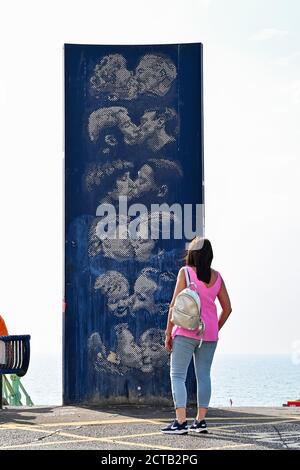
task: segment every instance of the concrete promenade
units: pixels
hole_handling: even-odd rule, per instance
[[[104,409],[72,406],[62,407],[4,408],[0,413],[0,450],[33,449],[60,449],[127,450],[138,449],[164,451],[187,450],[243,450],[300,449],[300,408],[288,408],[284,407],[272,408],[261,407],[227,408],[210,409],[207,420],[209,427],[209,435],[193,435],[175,436],[163,435],[160,431],[161,426],[173,419],[173,409],[169,407],[156,409],[152,407],[142,406],[129,407],[125,406],[111,406]],[[194,414],[196,409],[189,409],[190,419]]]

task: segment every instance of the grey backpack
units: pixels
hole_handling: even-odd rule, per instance
[[[201,317],[201,302],[200,297],[198,293],[195,289],[196,287],[195,283],[191,282],[189,275],[188,270],[185,266],[184,269],[186,281],[186,288],[181,291],[176,297],[174,305],[172,311],[171,320],[173,324],[186,329],[191,330],[195,330],[197,327],[199,336],[203,333],[205,329],[205,325]]]

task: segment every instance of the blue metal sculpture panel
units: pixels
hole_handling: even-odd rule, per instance
[[[120,214],[120,197],[125,197],[128,205],[143,204],[150,210],[152,204],[198,204],[203,202],[202,81],[202,44],[121,46],[69,45],[65,48],[65,294],[66,306],[64,326],[64,403],[170,402],[169,355],[164,348],[164,330],[178,270],[182,266],[185,253],[185,238],[161,237],[162,229],[156,237],[125,239],[119,237],[123,220]],[[99,236],[99,225],[104,216],[99,213],[99,207],[106,204],[115,206],[117,222],[114,237],[104,239]],[[193,399],[194,395],[193,374],[190,369],[187,384]]]

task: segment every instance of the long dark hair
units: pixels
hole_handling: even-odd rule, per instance
[[[211,278],[211,265],[213,258],[213,252],[211,244],[209,240],[198,237],[195,237],[191,242],[188,249],[186,257],[186,265],[196,267],[197,278],[202,281],[208,284]]]

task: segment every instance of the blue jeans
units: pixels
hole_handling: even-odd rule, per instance
[[[185,385],[188,368],[192,358],[194,359],[194,366],[197,383],[197,406],[203,408],[208,408],[211,395],[211,384],[210,371],[212,362],[217,344],[217,341],[207,342],[209,341],[203,341],[199,349],[199,342],[201,341],[178,335],[173,340],[173,345],[171,355],[170,372],[172,392],[175,408],[186,407],[187,399],[186,385]]]

